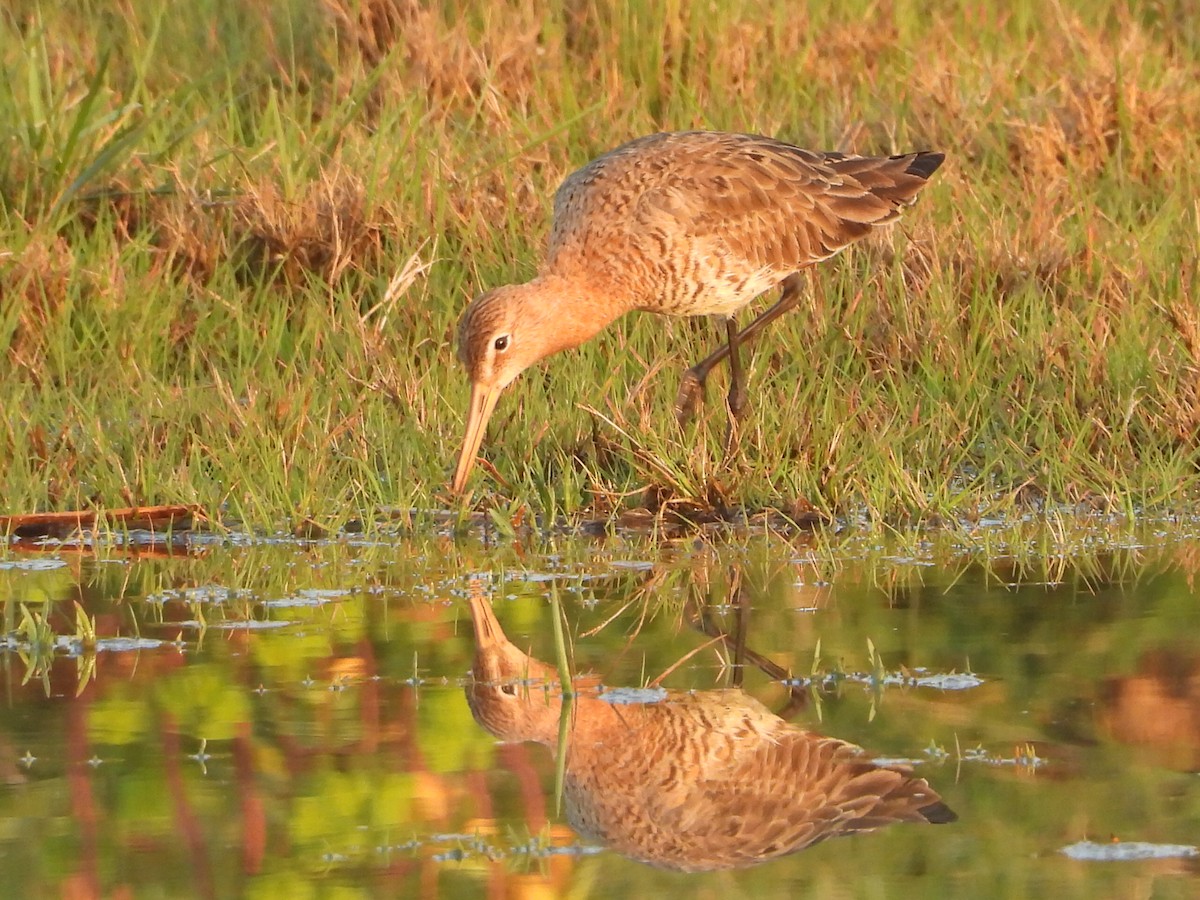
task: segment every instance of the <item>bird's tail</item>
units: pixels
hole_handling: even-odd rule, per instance
[[[839,159],[830,159],[829,165],[840,174],[851,178],[877,198],[890,202],[895,208],[901,208],[912,203],[929,178],[940,166],[946,157],[943,153],[930,151],[918,151],[887,157],[846,157]]]

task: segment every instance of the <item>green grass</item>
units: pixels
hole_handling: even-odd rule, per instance
[[[949,157],[902,226],[816,269],[811,302],[767,334],[751,365],[753,401],[736,464],[721,460],[723,373],[710,386],[706,416],[682,433],[669,415],[679,372],[718,338],[706,324],[630,316],[592,343],[524,375],[503,397],[483,449],[500,478],[476,472],[476,498],[506,523],[526,506],[549,517],[601,516],[642,504],[657,509],[760,508],[898,525],[1009,516],[1048,509],[1193,512],[1198,495],[1200,326],[1196,255],[1200,53],[1186,5],[999,3],[860,2],[800,9],[790,3],[506,4],[411,5],[387,0],[201,3],[169,13],[149,2],[54,4],[18,0],[0,14],[0,484],[6,512],[186,502],[255,527],[374,520],[381,510],[451,506],[444,487],[461,434],[467,384],[453,357],[454,322],[473,293],[535,271],[558,181],[596,154],[642,132],[697,127],[760,131],[814,147],[884,152],[931,146]]]

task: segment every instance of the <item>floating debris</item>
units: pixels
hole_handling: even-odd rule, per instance
[[[320,607],[342,598],[353,592],[349,589],[302,589],[293,594],[280,598],[262,601],[262,607],[273,608]]]
[[[1063,848],[1059,852],[1070,858],[1083,861],[1118,862],[1157,859],[1190,858],[1200,856],[1200,851],[1195,846],[1179,844],[1163,844],[1148,842],[1114,842],[1102,843],[1084,840]]]
[[[907,757],[871,757],[872,764],[884,768],[894,768],[907,767],[911,768],[923,764],[929,760]]]
[[[0,561],[0,570],[45,571],[65,567],[68,563],[63,559],[56,557],[37,557],[35,558],[8,560]]]
[[[945,691],[955,691],[972,689],[985,685],[985,680],[973,673],[960,673],[956,672],[925,674],[929,670],[922,668],[900,672],[869,673],[859,672],[819,674],[811,676],[797,676],[779,680],[780,684],[792,688],[803,688],[814,686],[824,689],[834,688],[841,682],[857,683],[869,686],[927,687]]]
[[[940,690],[949,691],[965,690],[978,687],[984,684],[984,680],[972,673],[956,673],[952,672],[934,675],[920,676],[911,682],[917,686],[935,688]]]
[[[159,605],[169,601],[181,601],[187,603],[225,604],[239,600],[254,600],[254,592],[243,588],[231,588],[216,584],[208,584],[180,589],[168,589],[147,595],[146,602]]]
[[[208,521],[201,507],[194,504],[169,505],[97,510],[79,510],[8,515],[0,515],[0,533],[29,538],[40,536],[63,537],[100,528],[158,532],[154,539],[162,541],[164,532],[185,530]],[[119,532],[112,537],[120,537]]]
[[[616,687],[606,689],[599,695],[598,699],[616,705],[634,705],[659,703],[666,699],[669,695],[666,689],[659,687]]]
[[[298,623],[287,620],[239,620],[237,621],[228,621],[208,624],[209,628],[221,630],[245,630],[249,631],[272,630],[287,627]]]
[[[157,649],[168,642],[156,639],[137,637],[113,637],[111,638],[97,638],[95,645],[96,651],[123,652]]]
[[[1008,757],[996,755],[981,747],[970,748],[963,750],[960,757],[962,762],[981,763],[987,765],[1000,767],[1007,766],[1014,766],[1029,769],[1035,769],[1048,764],[1048,760],[1037,755],[1036,748],[1031,744],[1024,744],[1016,747],[1012,756]]]

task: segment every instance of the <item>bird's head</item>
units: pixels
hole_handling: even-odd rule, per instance
[[[527,285],[508,285],[491,290],[479,296],[468,306],[459,323],[457,356],[470,377],[471,388],[465,438],[460,453],[452,488],[455,493],[462,492],[483,438],[487,424],[502,390],[523,371],[545,355],[537,323],[536,307],[529,303]]]
[[[454,493],[462,493],[482,441],[487,424],[502,390],[527,368],[549,355],[582,343],[610,322],[614,316],[574,286],[560,278],[539,277],[528,283],[500,287],[486,292],[475,298],[463,314],[458,327],[457,356],[470,377],[471,389],[465,436],[452,485]]]
[[[519,650],[504,634],[487,599],[474,593],[470,600],[476,647],[470,682],[465,689],[468,703],[477,722],[498,738],[509,741],[534,740],[549,744],[556,740],[561,709],[561,683],[555,670]]]
[[[457,358],[467,371],[473,385],[484,385],[500,390],[513,381],[520,373],[543,357],[542,312],[538,309],[536,297],[529,284],[503,286],[488,291],[475,298],[463,313],[458,326]]]

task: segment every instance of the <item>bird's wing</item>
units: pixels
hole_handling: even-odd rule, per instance
[[[663,820],[690,837],[696,852],[716,858],[726,854],[729,865],[765,859],[791,852],[836,835],[871,830],[902,821],[951,821],[955,817],[926,782],[904,770],[875,766],[858,747],[839,740],[794,729],[785,741],[761,744],[725,772],[701,775],[692,789],[701,802],[662,811]]]
[[[727,254],[756,269],[771,268],[786,274],[826,258],[867,233],[873,226],[892,221],[924,185],[928,171],[909,171],[921,154],[873,158],[809,151],[763,136],[701,132],[653,135],[615,149],[567,178],[555,198],[555,221],[550,240],[550,258],[562,247],[586,242],[589,229],[663,232],[717,253]]]

